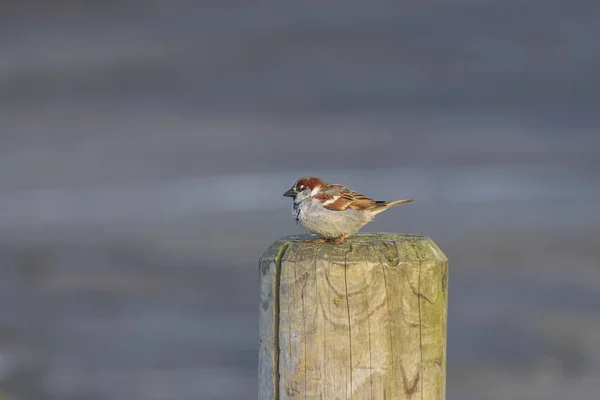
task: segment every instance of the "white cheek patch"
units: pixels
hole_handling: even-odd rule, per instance
[[[315,196],[320,190],[320,186],[319,186],[315,187],[315,188],[311,190],[311,196]]]
[[[340,197],[341,196],[333,196],[333,198],[325,201],[324,203],[323,201],[323,204],[324,206],[329,205],[337,201]]]

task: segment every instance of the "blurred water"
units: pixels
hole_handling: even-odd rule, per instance
[[[5,207],[0,212],[0,226],[43,225],[49,223],[117,223],[161,221],[193,215],[231,211],[275,210],[290,206],[279,197],[282,188],[291,185],[295,179],[308,173],[317,176],[319,171],[288,171],[284,173],[270,173],[214,176],[154,183],[36,190],[15,190],[0,194],[0,201]],[[600,196],[600,188],[596,169],[587,170],[550,166],[503,166],[493,165],[476,168],[461,166],[348,170],[329,170],[326,175],[331,182],[352,182],[364,192],[374,193],[378,188],[387,196],[410,196],[425,205],[519,201],[537,202],[555,201],[572,202],[584,197],[592,198]]]
[[[590,1],[501,1],[355,2],[250,3],[237,1],[175,2],[2,2],[0,17],[0,390],[20,399],[94,400],[247,399],[256,397],[257,365],[258,256],[279,236],[297,232],[284,191],[301,175],[315,174],[384,200],[414,196],[416,202],[382,215],[364,230],[421,233],[431,236],[450,258],[450,315],[448,351],[448,400],[596,398],[600,368],[600,213],[596,210],[600,189],[600,52],[597,48],[599,5]]]

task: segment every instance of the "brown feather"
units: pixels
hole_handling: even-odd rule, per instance
[[[354,200],[352,204],[348,207],[355,210],[366,210],[371,209],[377,206],[377,202],[359,193],[352,192],[352,196]]]
[[[343,211],[347,209],[358,210],[364,210],[371,209],[378,206],[379,203],[359,193],[348,190],[347,188],[341,185],[327,185],[326,190],[317,194],[315,197],[325,202],[330,201],[328,204],[324,204],[324,208],[334,211]],[[334,188],[337,189],[344,189],[342,190],[329,190]]]
[[[306,187],[312,190],[313,189],[318,186],[325,186],[325,182],[321,179],[317,177],[302,177],[295,183],[294,187]]]
[[[326,184],[324,190],[337,189],[341,189],[350,191],[347,186],[342,185],[338,184]]]

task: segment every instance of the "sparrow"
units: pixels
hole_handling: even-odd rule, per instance
[[[383,201],[376,201],[364,195],[351,190],[345,186],[337,184],[329,184],[317,177],[302,177],[296,181],[290,189],[285,192],[282,196],[293,198],[292,214],[298,225],[308,233],[320,235],[318,239],[312,240],[305,240],[305,242],[316,243],[332,242],[339,245],[349,236],[357,232],[368,223],[373,220],[375,216],[393,206],[409,203],[413,199],[406,199],[387,202]]]

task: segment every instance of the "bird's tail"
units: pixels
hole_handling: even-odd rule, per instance
[[[394,206],[395,206],[412,202],[414,200],[412,199],[401,199],[403,200],[399,200],[388,202],[386,202],[385,205],[388,208]]]
[[[403,199],[401,200],[392,201],[388,202],[382,201],[377,201],[374,210],[376,214],[386,210],[391,207],[403,204],[409,203],[413,201],[412,199]]]

